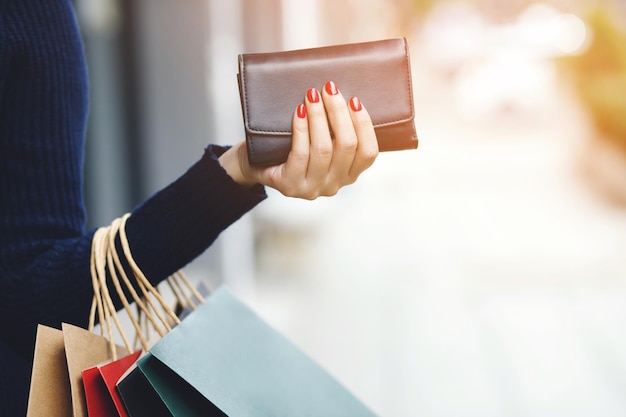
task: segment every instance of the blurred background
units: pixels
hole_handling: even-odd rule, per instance
[[[225,282],[269,322],[310,355],[381,416],[626,416],[626,3],[621,1],[441,0],[227,0],[75,0],[90,67],[91,107],[86,169],[88,205],[92,226],[107,223],[173,180],[198,159],[207,143],[232,144],[244,138],[236,78],[238,53],[300,48],[404,36],[410,43],[419,150],[383,154],[355,185],[343,189],[336,197],[312,202],[288,199],[269,190],[270,198],[225,232],[209,251],[187,268],[188,274],[212,288]]]

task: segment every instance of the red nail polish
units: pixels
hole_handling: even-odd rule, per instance
[[[309,102],[314,103],[318,103],[320,99],[318,91],[314,88],[312,88],[308,90],[307,94]]]
[[[332,95],[336,95],[338,92],[338,90],[336,85],[333,81],[329,81],[325,84],[325,88],[328,94]]]
[[[299,104],[297,108],[297,116],[302,119],[306,117],[306,106],[303,104]]]
[[[361,110],[362,110],[362,105],[358,97],[352,97],[350,100],[350,107],[351,107],[353,111],[357,112]]]

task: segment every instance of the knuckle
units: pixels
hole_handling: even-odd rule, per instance
[[[279,190],[284,196],[289,197],[296,197],[298,196],[298,192],[297,188],[291,185],[288,185],[284,186]]]
[[[343,180],[342,185],[345,186],[353,184],[357,181],[357,179],[360,174],[360,173],[353,172],[349,172],[345,177]]]
[[[325,143],[323,144],[319,144],[314,147],[314,151],[316,155],[323,158],[327,158],[331,156],[333,152],[333,148],[332,143]]]
[[[354,152],[357,150],[358,146],[358,140],[356,135],[355,134],[351,134],[346,137],[341,139],[340,144],[341,148],[347,151]]]
[[[305,198],[309,200],[314,200],[318,198],[319,197],[324,196],[326,195],[325,191],[325,187],[323,183],[319,183],[307,190]]]
[[[375,143],[373,146],[363,147],[361,150],[361,157],[366,161],[370,163],[373,163],[377,157],[379,153],[378,147]]]
[[[325,186],[319,193],[320,196],[331,197],[336,195],[341,187],[341,185],[336,183],[330,183]]]
[[[315,189],[302,189],[304,190],[299,190],[296,195],[293,196],[310,201],[315,200],[319,195],[318,191]]]
[[[279,190],[285,197],[299,198],[307,200],[313,200],[319,197],[319,193],[317,189],[311,187],[306,184],[300,183],[293,183],[291,184],[286,184]]]
[[[338,192],[340,188],[339,186],[335,186],[331,187],[326,190],[325,191],[324,196],[330,197],[335,196]]]

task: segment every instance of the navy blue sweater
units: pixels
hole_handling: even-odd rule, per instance
[[[25,416],[36,327],[38,323],[59,327],[62,321],[85,327],[92,295],[89,260],[92,231],[85,231],[85,211],[82,192],[84,143],[88,102],[88,85],[83,48],[70,0],[0,0],[0,416]],[[209,146],[199,160],[183,175],[134,210],[127,226],[128,238],[137,262],[155,284],[192,260],[206,249],[222,231],[265,197],[263,188],[244,189],[233,182],[216,160],[223,148]]]

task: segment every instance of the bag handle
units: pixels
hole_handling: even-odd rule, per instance
[[[113,360],[117,359],[117,352],[114,343],[113,331],[111,321],[112,317],[118,330],[122,337],[125,346],[128,351],[132,351],[130,344],[116,314],[106,283],[106,274],[104,266],[104,243],[106,236],[106,229],[98,229],[94,235],[92,245],[91,264],[92,282],[94,290],[94,297],[90,314],[89,326],[89,330],[93,331],[95,312],[97,311],[99,320],[101,327],[101,335],[108,338],[111,356]]]
[[[91,306],[88,330],[94,331],[96,312],[101,326],[101,332],[109,341],[112,360],[118,359],[114,343],[113,324],[120,335],[128,352],[133,350],[119,319],[111,298],[107,283],[107,277],[109,277],[135,330],[135,345],[138,341],[146,352],[149,348],[148,338],[151,325],[161,338],[171,330],[172,326],[180,323],[180,319],[159,292],[158,288],[150,283],[133,258],[124,227],[131,214],[126,214],[120,218],[116,219],[108,226],[99,228],[95,233],[92,242],[90,266],[94,295]],[[201,304],[205,300],[191,284],[183,272],[179,270],[170,276],[166,281],[177,301],[183,308],[188,306],[194,309],[198,306],[193,300],[194,296]],[[138,293],[123,267],[115,244],[118,237],[120,241],[123,254],[131,270],[135,283],[141,294]],[[129,302],[122,287],[122,283],[133,299]],[[132,312],[131,302],[135,303],[138,312]]]

